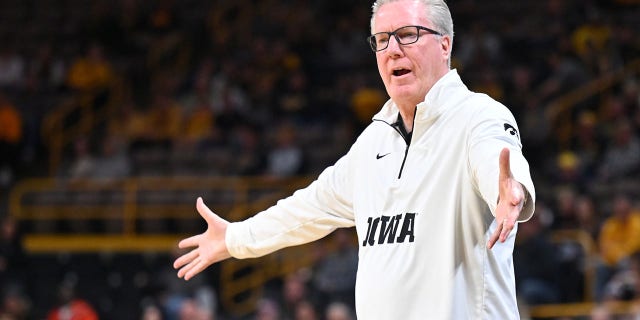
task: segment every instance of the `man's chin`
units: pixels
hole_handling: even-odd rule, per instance
[[[421,94],[418,89],[414,86],[408,85],[402,86],[394,86],[389,93],[392,100],[398,104],[412,104],[414,105],[424,100],[426,94]]]

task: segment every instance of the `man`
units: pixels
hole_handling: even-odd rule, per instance
[[[317,240],[337,228],[356,226],[359,242],[359,264],[356,285],[356,311],[359,319],[518,319],[512,261],[516,222],[527,220],[533,213],[535,194],[527,163],[522,154],[517,126],[511,113],[503,106],[485,95],[468,91],[455,71],[449,68],[453,36],[453,28],[449,10],[443,0],[381,0],[373,5],[370,42],[375,52],[380,75],[391,98],[363,132],[346,155],[324,171],[312,184],[244,222],[229,223],[213,213],[198,198],[197,209],[210,225],[205,233],[181,241],[180,248],[196,247],[175,261],[179,277],[189,279],[213,263],[230,257],[245,258],[262,256],[281,248]]]

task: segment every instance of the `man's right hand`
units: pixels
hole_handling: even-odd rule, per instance
[[[207,223],[208,227],[204,233],[184,239],[178,245],[180,249],[189,248],[194,248],[174,261],[173,265],[175,269],[179,269],[177,276],[189,280],[212,264],[227,259],[231,256],[227,249],[225,240],[226,230],[229,222],[223,219],[214,213],[204,204],[203,200],[199,196],[196,206],[197,210]]]

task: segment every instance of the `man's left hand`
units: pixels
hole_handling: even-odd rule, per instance
[[[487,244],[488,249],[492,249],[497,241],[505,242],[509,234],[514,228],[525,201],[525,194],[523,186],[513,178],[510,166],[510,152],[508,148],[504,148],[500,153],[499,162],[500,171],[499,176],[499,198],[495,213],[495,217],[498,224],[494,232],[491,236]]]

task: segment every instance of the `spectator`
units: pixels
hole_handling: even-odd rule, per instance
[[[24,290],[27,283],[27,274],[24,267],[27,266],[27,257],[22,246],[22,239],[19,233],[17,222],[11,216],[4,216],[0,222],[0,285],[0,290],[15,287]]]
[[[278,305],[275,301],[266,298],[262,298],[262,299],[258,301],[255,319],[258,320],[278,320],[282,319],[280,309]]]
[[[0,319],[5,320],[21,320],[32,319],[31,308],[29,299],[24,294],[21,290],[14,287],[4,287],[3,290],[2,300],[0,302]]]
[[[366,33],[362,32],[355,23],[360,22],[351,16],[344,15],[336,18],[337,20],[335,28],[341,36],[336,38],[335,41],[331,41],[327,44],[327,48],[330,59],[328,59],[334,69],[348,68],[352,68],[362,62],[362,52],[366,52],[366,44],[361,41],[362,38],[366,37]]]
[[[615,179],[619,179],[627,177],[640,171],[640,142],[630,123],[625,120],[620,120],[614,128],[613,144],[606,150],[603,161],[601,165],[599,174],[602,180],[610,182]]]
[[[153,304],[149,304],[144,306],[142,311],[141,320],[161,320],[163,319],[161,310],[155,305]]]
[[[613,318],[609,309],[606,305],[596,305],[591,312],[590,316],[591,316],[590,320],[613,320]]]
[[[213,315],[207,310],[200,305],[193,299],[185,299],[181,304],[179,311],[179,315],[178,320],[214,320]]]
[[[38,47],[38,50],[34,57],[30,58],[27,79],[28,86],[32,87],[33,91],[46,93],[59,90],[64,83],[67,70],[65,61],[60,57],[58,52],[55,52],[52,45],[48,43],[44,43]]]
[[[209,97],[204,91],[206,86],[202,85],[198,85],[202,91],[196,94],[195,103],[189,108],[183,110],[183,115],[181,133],[174,143],[172,151],[172,163],[174,166],[174,174],[198,175],[210,168],[220,169],[224,170],[224,166],[215,160],[221,158],[220,137],[219,129],[215,123],[215,117],[211,108]]]
[[[114,80],[114,71],[110,62],[105,55],[102,46],[94,43],[87,50],[84,56],[78,57],[70,66],[67,77],[67,83],[70,88],[83,92],[102,93],[107,90]]]
[[[583,181],[583,177],[581,160],[574,152],[568,151],[563,151],[557,155],[555,172],[554,173],[555,178],[555,182],[561,185],[579,185]]]
[[[554,214],[553,227],[555,229],[574,229],[577,224],[577,218],[575,212],[576,192],[572,186],[565,186],[558,189],[556,193],[556,202],[554,210],[555,216]]]
[[[631,74],[623,80],[622,87],[622,95],[621,99],[623,104],[624,109],[627,113],[628,116],[630,114],[635,117],[635,120],[632,116],[631,120],[636,130],[637,134],[640,134],[640,84],[638,83],[638,79],[634,78]]]
[[[580,166],[580,171],[584,178],[582,182],[586,184],[590,182],[595,178],[596,172],[596,167],[599,162],[601,153],[601,141],[602,139],[597,129],[598,121],[596,114],[591,111],[584,111],[579,113],[577,123],[573,133],[573,137],[572,148],[576,156],[579,160]]]
[[[0,187],[6,187],[12,182],[20,157],[20,146],[22,138],[22,119],[20,113],[16,107],[0,91]]]
[[[575,213],[577,221],[576,228],[587,232],[593,240],[597,239],[600,225],[600,220],[597,214],[593,199],[588,195],[581,195],[576,199],[575,206]]]
[[[302,117],[310,112],[310,91],[308,87],[308,82],[307,75],[301,70],[296,70],[287,75],[283,89],[280,94],[280,98],[277,103],[278,107],[277,113],[285,117],[298,118]]]
[[[586,6],[586,21],[573,32],[571,39],[574,51],[583,62],[587,66],[595,73],[600,73],[604,71],[610,71],[611,68],[604,68],[603,62],[607,64],[611,63],[613,59],[610,55],[614,49],[611,42],[612,36],[612,32],[611,28],[604,20],[605,18],[599,8],[592,6]]]
[[[502,81],[498,77],[498,75],[494,69],[485,65],[479,73],[480,74],[475,81],[472,89],[477,92],[484,92],[491,97],[499,101],[504,101],[505,90],[504,90]]]
[[[619,123],[627,120],[629,110],[627,110],[623,99],[616,93],[610,92],[602,97],[602,101],[598,106],[598,112],[600,123],[599,122],[600,128],[599,129],[604,135],[610,139],[614,137]]]
[[[604,221],[598,240],[600,255],[603,261],[598,267],[596,281],[596,297],[602,300],[604,292],[604,287],[611,277],[626,261],[634,252],[640,249],[640,221],[640,214],[632,208],[631,201],[629,197],[623,194],[617,194],[613,201],[613,211],[611,216]]]
[[[207,320],[215,316],[215,303],[216,297],[213,288],[209,285],[210,279],[206,276],[186,284],[180,282],[165,264],[153,276],[157,281],[157,286],[161,288],[159,295],[165,320],[188,320],[190,315],[197,315],[194,319],[200,319]],[[179,252],[173,251],[171,257],[178,256]]]
[[[516,284],[517,292],[527,304],[532,305],[560,302],[560,292],[558,286],[559,261],[555,251],[557,251],[553,244],[549,242],[542,220],[545,214],[539,214],[546,209],[544,204],[538,203],[536,206],[536,212],[528,222],[523,224],[519,224],[517,240],[514,250],[514,268],[516,271]]]
[[[296,175],[302,173],[304,169],[305,160],[303,151],[301,147],[297,145],[296,141],[297,141],[296,135],[298,134],[296,127],[289,123],[282,123],[276,130],[274,148],[267,154],[267,174],[273,177],[286,177]]]
[[[326,320],[355,320],[354,311],[350,307],[345,304],[337,302],[333,302],[327,307],[325,316]]]
[[[95,159],[95,164],[91,174],[92,178],[102,179],[102,181],[106,181],[125,178],[129,176],[131,172],[131,162],[122,142],[117,140],[115,136],[108,136],[103,139],[101,147],[101,155]]]
[[[119,107],[115,116],[108,122],[108,134],[117,137],[130,147],[132,150],[143,149],[152,143],[152,137],[153,133],[150,124],[149,116],[147,110],[142,110],[132,101],[131,97],[127,97]]]
[[[628,301],[640,298],[640,251],[637,251],[630,257],[628,265],[618,271],[606,285],[604,297],[605,300],[621,300]]]
[[[249,125],[238,125],[233,129],[230,141],[230,148],[234,155],[235,160],[232,164],[232,173],[240,175],[257,175],[263,173],[266,165],[266,157],[264,147],[265,147],[260,138],[257,128]]]
[[[378,106],[385,102],[386,97],[385,93],[378,89],[366,86],[362,86],[356,89],[355,89],[351,98],[351,102],[350,106],[360,126],[366,125],[376,113]]]
[[[215,118],[211,108],[206,100],[201,100],[193,109],[185,112],[184,119],[182,124],[183,128],[179,140],[179,149],[184,151],[195,150],[196,147],[211,137],[212,132],[215,132]]]
[[[549,149],[548,143],[552,128],[548,118],[543,110],[543,106],[534,92],[534,72],[531,66],[519,64],[514,67],[510,73],[510,78],[505,89],[505,105],[512,106],[515,117],[520,120],[520,133],[523,144],[527,146],[523,151],[532,164],[542,168],[549,156]]]
[[[58,296],[59,300],[59,305],[48,312],[47,320],[98,320],[99,318],[97,313],[93,307],[86,301],[75,296],[75,284],[71,283],[68,281],[63,281],[59,288]]]
[[[0,88],[15,89],[20,88],[23,84],[25,76],[25,62],[23,57],[18,52],[13,44],[9,43],[4,43],[0,49]]]
[[[307,281],[306,276],[300,271],[285,277],[282,295],[283,301],[283,317],[289,319],[296,319],[297,313],[298,305],[307,302],[308,294]]]
[[[319,318],[316,311],[314,306],[311,302],[307,301],[302,301],[296,305],[295,310],[295,316],[294,320],[319,320]]]
[[[570,54],[556,47],[547,57],[547,63],[550,69],[550,73],[540,85],[537,99],[543,104],[559,96],[563,93],[584,83],[589,80],[589,75],[585,67]]]
[[[174,143],[180,135],[181,130],[182,108],[167,92],[157,92],[153,95],[151,105],[148,112],[148,129],[151,144],[164,150],[168,151],[172,148]]]
[[[314,288],[320,293],[321,306],[323,307],[331,302],[341,302],[350,305],[354,305],[355,288],[355,284],[358,262],[358,251],[350,234],[348,229],[339,229],[335,231],[334,239],[336,247],[335,252],[325,257],[317,264],[313,279]]]
[[[456,55],[460,61],[461,65],[467,66],[471,65],[481,67],[494,62],[501,61],[502,49],[501,37],[487,30],[486,24],[480,22],[476,22],[471,25],[470,30],[462,35],[459,41],[460,44],[459,51]]]
[[[211,80],[210,95],[213,110],[216,115],[222,130],[226,132],[236,125],[247,121],[242,119],[251,119],[254,117],[250,114],[250,102],[249,97],[246,92],[241,86],[242,82],[237,79],[237,75],[242,68],[240,63],[231,58],[227,58],[220,62],[221,66],[220,70],[215,74]]]
[[[74,157],[71,162],[64,175],[65,177],[69,178],[71,182],[80,182],[93,176],[96,164],[94,156],[91,154],[89,139],[85,137],[80,137],[73,143],[74,151]]]

